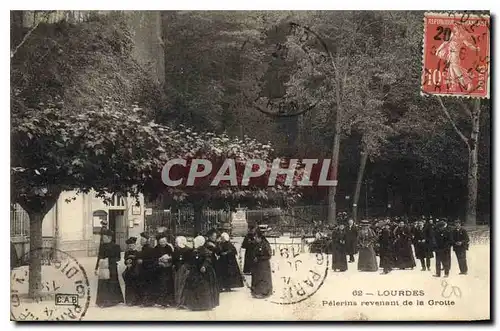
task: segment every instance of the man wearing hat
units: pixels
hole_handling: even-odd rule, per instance
[[[357,227],[354,223],[354,219],[348,219],[348,224],[345,230],[346,234],[345,235],[346,254],[349,255],[349,261],[347,262],[351,263],[355,262],[354,256],[357,252],[358,238],[358,231]]]
[[[456,255],[461,275],[466,275],[468,271],[466,256],[466,252],[469,246],[469,237],[466,230],[462,226],[460,220],[455,220],[455,227],[452,232],[453,244],[453,249]]]
[[[449,275],[451,260],[451,246],[453,241],[452,234],[448,229],[446,221],[441,221],[436,225],[435,236],[435,245],[434,249],[436,254],[436,272],[435,277],[441,277],[441,268],[443,267],[445,275],[447,278]]]

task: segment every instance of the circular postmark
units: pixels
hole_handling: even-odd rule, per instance
[[[81,320],[85,315],[90,303],[90,284],[85,269],[77,260],[67,253],[53,248],[37,248],[20,258],[20,267],[11,270],[11,319],[15,321],[74,321]],[[29,258],[34,253],[41,263],[42,278],[34,297],[29,295]]]
[[[255,109],[268,116],[276,118],[283,117],[296,117],[304,114],[314,109],[323,95],[325,88],[321,77],[330,70],[331,58],[331,53],[326,43],[319,34],[315,32],[308,27],[294,22],[280,22],[272,28],[263,32],[263,39],[270,53],[268,73],[264,77],[271,79],[266,85],[259,84],[257,95],[252,98],[245,95]],[[295,90],[287,88],[287,81],[294,80],[294,85],[300,86],[301,90],[305,91],[307,86],[316,86],[312,90],[318,93],[311,94],[304,98],[302,94],[297,94]],[[286,76],[293,66],[296,78]],[[304,76],[310,77],[305,80]]]
[[[273,293],[269,298],[269,301],[276,304],[285,305],[296,304],[310,298],[321,288],[327,276],[329,267],[329,262],[328,255],[324,253],[310,253],[309,246],[305,239],[288,236],[281,236],[274,238],[267,238],[271,248],[271,255],[270,264],[272,277]],[[241,267],[243,267],[243,256],[240,248],[239,258]],[[248,288],[252,288],[249,282],[244,276],[245,284]]]

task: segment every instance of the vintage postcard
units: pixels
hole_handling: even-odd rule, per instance
[[[96,11],[11,11],[11,112],[10,319],[17,322],[26,321],[482,321],[491,319],[490,283],[491,159],[490,18],[489,11]]]

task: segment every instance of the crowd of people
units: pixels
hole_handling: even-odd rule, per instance
[[[128,249],[124,252],[125,270],[122,275],[125,285],[124,296],[119,281],[118,265],[122,257],[120,246],[112,242],[113,232],[106,229],[101,232],[101,243],[95,270],[98,280],[96,304],[100,307],[108,307],[123,303],[127,305],[148,307],[155,306],[195,310],[210,310],[218,306],[220,293],[244,286],[244,275],[251,275],[251,295],[255,298],[267,298],[273,294],[271,263],[272,250],[263,228],[251,226],[242,243],[245,255],[242,273],[237,260],[237,250],[231,241],[228,233],[211,230],[203,236],[196,236],[190,246],[184,236],[176,237],[174,245],[165,230],[152,237],[143,232],[139,238],[132,237],[127,240]],[[375,272],[382,268],[384,275],[396,268],[404,270],[416,268],[416,260],[420,261],[422,271],[431,271],[431,259],[435,258],[435,276],[440,277],[443,270],[445,278],[450,275],[451,249],[455,252],[461,274],[465,275],[468,271],[466,255],[469,245],[469,236],[458,220],[451,226],[444,220],[435,222],[431,219],[420,219],[410,224],[402,220],[388,220],[372,222],[363,219],[358,226],[349,218],[346,225],[343,221],[334,228],[330,237],[324,238],[319,232],[316,238],[328,242],[329,250],[332,254],[332,270],[339,272],[347,271],[349,263],[355,263],[355,255],[359,254],[356,268],[360,271]],[[381,258],[377,264],[377,255]]]
[[[361,221],[359,225],[354,224],[353,219],[348,219],[347,224],[341,223],[333,230],[330,240],[332,256],[332,267],[334,271],[343,272],[348,269],[348,263],[355,262],[354,255],[359,252],[357,270],[373,272],[383,269],[383,274],[387,274],[396,268],[404,270],[416,268],[416,260],[420,261],[421,271],[431,271],[431,259],[435,258],[435,277],[440,277],[443,270],[445,278],[449,276],[451,260],[451,248],[455,252],[461,275],[466,275],[468,271],[466,255],[469,245],[469,236],[459,220],[452,222],[451,227],[446,220],[437,220],[422,218],[409,224],[403,220],[387,220],[372,222],[365,220]],[[381,258],[377,266],[377,254]]]
[[[155,306],[195,310],[210,310],[218,306],[220,293],[244,286],[244,280],[237,259],[237,251],[228,234],[211,230],[204,236],[195,236],[192,247],[188,246],[187,238],[180,236],[175,238],[175,245],[169,244],[169,235],[164,231],[152,237],[143,232],[139,238],[132,237],[127,240],[128,249],[124,252],[125,270],[122,274],[125,285],[124,296],[119,281],[118,264],[121,259],[120,246],[112,242],[113,232],[106,229],[101,232],[102,241],[99,250],[95,271],[98,278],[98,285],[96,303],[99,307],[108,307],[123,303],[130,306],[150,307]],[[266,298],[272,294],[272,285],[270,261],[271,255],[271,247],[263,232],[254,228],[245,238],[243,245],[246,250],[245,257],[244,274],[251,274],[251,295],[255,298]]]

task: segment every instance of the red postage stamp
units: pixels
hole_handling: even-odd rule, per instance
[[[474,15],[466,13],[426,13],[424,19],[423,58],[423,69],[421,87],[421,93],[446,96],[456,96],[480,98],[489,98],[489,88],[490,46],[490,15]]]

